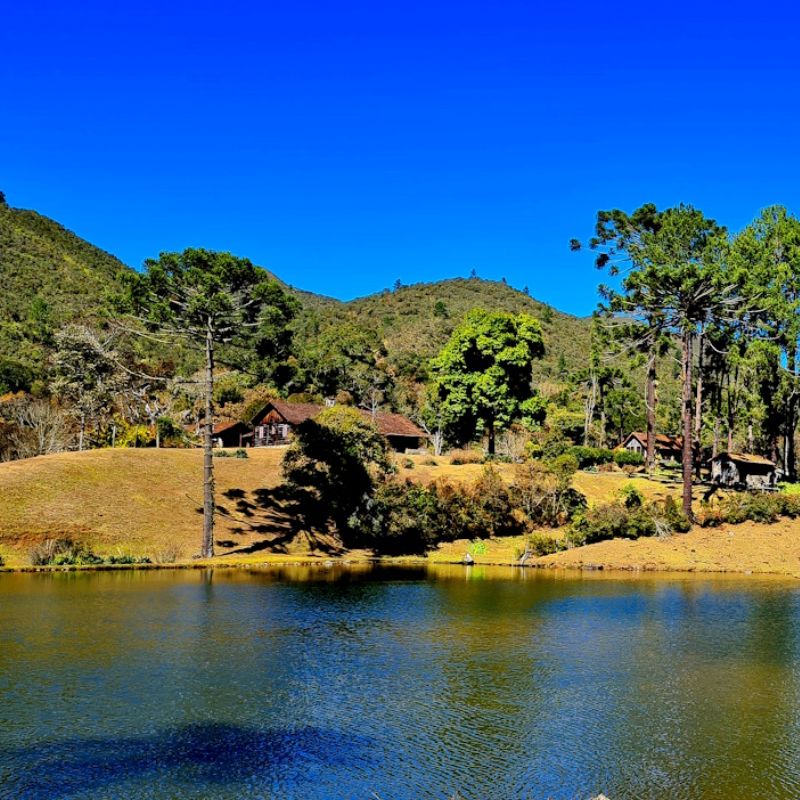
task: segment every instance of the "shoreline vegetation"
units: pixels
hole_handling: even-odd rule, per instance
[[[468,553],[476,567],[518,566],[527,535],[523,534],[441,542],[424,555],[377,556],[367,549],[344,548],[330,532],[290,531],[289,522],[273,498],[282,484],[281,463],[285,448],[252,450],[247,459],[222,459],[218,466],[218,487],[221,498],[217,524],[218,555],[212,559],[194,558],[201,507],[195,475],[202,454],[196,450],[108,449],[53,455],[0,464],[0,556],[5,560],[4,572],[39,572],[84,570],[318,567],[384,565],[459,565]],[[785,518],[769,523],[746,522],[694,528],[686,533],[630,539],[614,538],[528,559],[523,568],[641,573],[719,573],[800,577],[800,543],[796,538],[797,521]],[[572,484],[587,498],[590,508],[615,498],[623,486],[633,483],[647,500],[655,500],[674,490],[673,485],[621,472],[576,472]],[[419,485],[444,478],[456,485],[474,482],[485,468],[480,464],[450,464],[446,458],[403,457],[413,468],[399,468],[405,478]],[[113,558],[123,563],[35,565],[30,563],[31,550],[47,541],[67,537],[103,559]],[[497,463],[496,470],[508,482],[513,465]],[[144,556],[157,563],[124,563]],[[547,535],[561,536],[564,528],[554,528]],[[171,548],[169,559],[157,557]],[[262,508],[250,502],[261,497]],[[147,487],[158,486],[157,496]]]

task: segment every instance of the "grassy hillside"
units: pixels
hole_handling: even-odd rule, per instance
[[[201,501],[202,454],[199,450],[107,449],[66,453],[0,464],[0,553],[10,566],[26,566],[32,548],[50,538],[71,537],[101,555],[146,555],[157,560],[190,561],[199,549],[202,522]],[[217,560],[222,562],[271,563],[345,556],[356,559],[370,554],[358,552],[343,553],[335,537],[325,532],[296,530],[296,518],[280,493],[282,448],[252,450],[248,459],[220,458],[215,461],[219,509],[216,528]],[[605,542],[543,558],[541,563],[562,566],[602,564],[624,568],[715,569],[800,572],[800,550],[796,521],[783,521],[775,526],[741,525],[668,538]],[[455,466],[440,458],[434,467],[428,458],[414,457],[415,469],[400,469],[400,477],[424,483],[443,478],[456,483],[473,483],[483,466],[472,464]],[[575,485],[592,504],[610,501],[630,478],[622,473],[576,474]],[[522,536],[487,539],[485,552],[475,555],[477,563],[511,563],[525,547]],[[458,541],[444,544],[428,556],[433,561],[460,561],[471,543]],[[675,489],[638,477],[636,484],[648,498],[656,499]],[[508,481],[514,468],[510,465],[497,465]]]
[[[13,564],[25,563],[29,549],[48,538],[70,536],[102,554],[128,553],[158,557],[173,551],[178,560],[189,558],[199,550],[202,521],[202,453],[198,450],[107,449],[53,455],[0,464],[0,552]],[[288,525],[271,500],[269,490],[280,482],[280,450],[258,450],[248,459],[216,459],[218,502],[223,511],[217,522],[217,540],[225,544],[219,550],[226,552],[268,543],[279,553],[286,548],[284,540]]]
[[[84,543],[100,555],[129,554],[159,558],[171,553],[178,561],[189,559],[198,552],[202,522],[202,454],[199,450],[151,449],[105,449],[58,454],[0,464],[0,554],[13,566],[26,565],[31,548],[49,538],[67,536]],[[324,532],[297,531],[293,526],[295,517],[280,495],[282,448],[251,449],[249,459],[215,458],[219,513],[216,524],[217,554],[257,561],[314,556],[324,559],[341,551],[335,539]],[[442,478],[458,483],[472,483],[484,468],[480,465],[451,465],[443,458],[433,467],[419,456],[414,470],[401,470],[401,477],[425,483]],[[625,479],[625,475],[578,475],[579,487],[593,503],[613,497]],[[500,472],[509,480],[512,466],[499,464]],[[516,540],[505,540],[509,548],[520,542]],[[653,483],[654,492],[663,488]]]
[[[32,211],[16,209],[0,204],[0,283],[4,289],[0,297],[0,360],[15,362],[35,371],[46,353],[49,339],[53,331],[69,322],[104,315],[104,299],[108,291],[116,285],[119,275],[128,268],[113,256],[81,239],[57,223]]]

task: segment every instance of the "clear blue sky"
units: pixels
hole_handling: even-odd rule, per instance
[[[13,206],[39,209],[134,266],[160,251],[195,246],[231,250],[271,269],[294,285],[346,299],[391,285],[468,274],[501,278],[564,310],[585,315],[595,307],[597,275],[587,254],[570,254],[568,240],[589,235],[598,208],[690,202],[735,230],[743,226],[765,205],[779,202],[800,213],[800,14],[790,3],[414,2],[149,2],[0,2],[0,186]]]

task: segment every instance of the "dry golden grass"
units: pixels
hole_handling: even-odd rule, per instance
[[[800,521],[787,519],[771,525],[748,522],[716,528],[696,528],[686,534],[679,534],[663,539],[648,537],[635,540],[616,539],[569,550],[536,560],[539,565],[566,568],[593,568],[635,570],[776,573],[800,576]]]
[[[71,536],[101,554],[127,553],[156,557],[173,549],[179,560],[189,558],[199,550],[201,526],[202,484],[202,453],[198,450],[108,449],[68,453],[0,464],[0,552],[13,567],[26,563],[29,548],[49,537]],[[215,527],[219,554],[234,553],[243,558],[267,550],[279,557],[317,552],[321,556],[337,549],[332,537],[297,534],[291,530],[291,521],[269,492],[281,483],[280,462],[283,453],[281,449],[250,450],[248,459],[215,458],[217,501],[222,510]]]
[[[108,449],[55,455],[0,465],[0,552],[10,566],[25,566],[31,548],[48,537],[71,536],[102,555],[126,553],[156,557],[173,549],[179,561],[188,561],[200,549],[202,456],[199,450]],[[335,538],[323,532],[297,531],[291,514],[274,491],[281,483],[280,463],[283,449],[250,449],[248,459],[216,458],[217,499],[222,510],[216,523],[217,556],[213,563],[238,564],[293,563],[343,557],[356,561],[371,556],[366,552],[344,552]],[[800,521],[785,521],[772,525],[746,524],[715,529],[699,529],[665,539],[611,540],[535,560],[538,566],[570,568],[602,567],[606,569],[776,572],[800,575]],[[574,482],[592,504],[612,500],[626,482],[633,481],[646,497],[655,499],[679,492],[679,487],[619,473],[579,473]],[[471,483],[482,473],[483,465],[451,465],[446,458],[436,459],[438,467],[425,463],[430,457],[413,456],[414,469],[404,469],[405,456],[399,459],[399,476],[426,483],[441,477],[456,483]],[[523,536],[486,539],[474,555],[477,564],[512,564],[525,547]],[[446,542],[427,557],[431,562],[458,562],[470,548],[470,541]],[[507,481],[512,479],[514,467],[503,464],[496,467]]]

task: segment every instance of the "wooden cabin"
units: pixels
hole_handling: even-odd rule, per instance
[[[775,488],[778,480],[778,474],[775,463],[764,457],[752,454],[724,452],[719,454],[711,460],[711,479],[713,483],[723,487],[767,490]]]
[[[257,447],[286,445],[290,442],[295,429],[302,423],[317,416],[323,409],[324,405],[309,403],[295,403],[279,400],[274,400],[266,404],[252,419],[253,433],[252,445]]]
[[[655,455],[659,460],[680,462],[682,457],[683,437],[675,437],[664,434],[655,434]],[[619,445],[628,451],[637,453],[646,459],[647,445],[647,433],[633,432]]]
[[[265,405],[252,420],[253,429],[252,442],[253,446],[276,446],[289,444],[295,429],[304,422],[317,416],[326,407],[320,404],[306,403],[293,403],[275,399]],[[426,434],[405,416],[398,414],[379,412],[373,417],[370,412],[359,409],[360,413],[366,418],[374,422],[379,431],[387,440],[393,449],[400,452],[417,449],[426,438]]]
[[[362,409],[361,413],[373,420],[380,433],[386,438],[393,450],[403,452],[419,449],[427,437],[425,433],[407,417],[399,414],[378,412],[373,419],[371,413]]]

